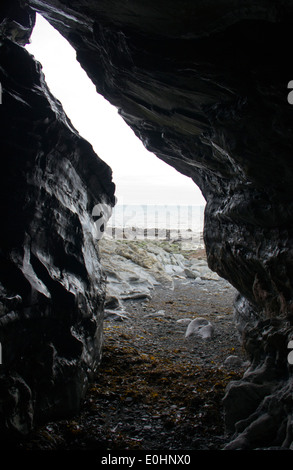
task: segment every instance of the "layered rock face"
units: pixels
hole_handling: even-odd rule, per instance
[[[293,21],[293,0],[277,2],[223,0],[203,1],[140,1],[30,0],[25,14],[30,18],[33,10],[40,12],[76,48],[77,58],[102,95],[120,109],[121,114],[148,149],[181,172],[191,177],[200,187],[207,202],[205,217],[205,242],[210,267],[233,284],[239,292],[235,305],[235,315],[251,365],[241,381],[230,386],[224,399],[227,429],[235,434],[227,448],[290,447],[292,440],[292,367],[287,358],[287,344],[292,335],[292,198],[293,148],[292,129],[293,109],[287,101],[287,84],[293,77],[288,53]],[[8,124],[7,134],[17,149],[6,159],[13,167],[5,178],[6,189],[14,187],[12,209],[3,209],[12,231],[4,223],[3,240],[7,263],[5,279],[10,279],[9,297],[19,295],[42,326],[22,315],[19,337],[25,329],[33,340],[39,342],[39,328],[48,339],[47,344],[57,335],[66,365],[72,362],[71,347],[64,351],[65,338],[76,343],[77,350],[84,342],[84,335],[73,334],[69,324],[64,337],[59,323],[68,309],[80,324],[80,309],[74,310],[72,306],[78,292],[90,311],[93,303],[91,269],[81,257],[83,249],[91,245],[87,238],[80,236],[88,204],[85,200],[93,187],[88,176],[92,157],[87,145],[75,137],[73,146],[67,141],[68,127],[63,124],[62,139],[55,137],[59,110],[45,104],[38,85],[31,93],[32,107],[28,109],[19,98],[31,88],[15,64],[22,63],[24,52],[17,46],[4,43],[2,54],[8,46],[19,52],[15,55],[14,68],[2,76],[19,77],[20,91],[8,95],[29,114],[21,117],[14,115],[13,127]],[[85,184],[73,182],[61,197],[60,180],[65,163],[77,169]],[[61,198],[81,205],[76,217],[66,214],[59,207]],[[48,234],[48,212],[61,215],[62,223],[54,222],[52,246]],[[58,328],[46,325],[46,311],[57,308]],[[41,357],[46,362],[59,355],[58,347],[46,346]],[[61,260],[56,262],[56,237],[61,245]],[[55,296],[48,301],[48,288],[58,285]],[[112,194],[108,187],[98,189],[99,194]],[[78,236],[73,236],[72,227],[75,223]],[[46,155],[55,156],[51,166]],[[17,138],[11,135],[13,128],[18,130]],[[46,193],[52,196],[49,209]],[[20,351],[20,357],[27,357],[27,351]],[[23,288],[15,291],[15,281]],[[35,107],[39,99],[44,105]]]
[[[2,349],[2,363],[0,367],[0,425],[1,439],[28,432],[35,422],[77,411],[89,381],[101,358],[103,309],[105,293],[105,278],[101,270],[92,210],[99,202],[114,205],[114,188],[109,167],[97,157],[90,145],[79,136],[64,113],[59,102],[52,97],[45,83],[41,68],[19,43],[25,43],[35,16],[19,9],[14,11],[16,19],[7,18],[4,30],[10,32],[10,38],[0,42],[0,77],[3,93],[0,109],[1,115],[1,222],[0,301],[0,338]]]

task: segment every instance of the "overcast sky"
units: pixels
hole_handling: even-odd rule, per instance
[[[162,204],[197,205],[206,204],[200,191],[191,179],[181,174],[146,150],[144,146],[119,115],[116,108],[97,93],[94,86],[76,60],[75,52],[65,39],[46,21],[37,14],[37,22],[31,38],[31,44],[27,46],[27,50],[42,64],[47,83],[51,91],[61,102],[65,111],[80,135],[90,142],[98,156],[110,165],[113,171],[113,179],[116,185],[116,194],[119,204]]]

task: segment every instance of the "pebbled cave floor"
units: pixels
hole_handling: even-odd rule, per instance
[[[223,361],[232,354],[246,361],[233,320],[233,300],[236,292],[225,280],[215,281],[189,281],[176,279],[174,289],[156,288],[150,300],[130,300],[126,302],[124,316],[107,316],[104,322],[104,350],[102,362],[78,415],[58,421],[49,423],[37,429],[23,442],[17,445],[20,450],[96,450],[101,451],[146,450],[150,451],[161,450],[221,450],[229,437],[225,434],[222,401],[227,384],[232,380],[238,380],[243,374],[246,365],[226,366]],[[206,318],[214,325],[214,334],[211,339],[185,338],[186,324],[177,321],[198,316]]]

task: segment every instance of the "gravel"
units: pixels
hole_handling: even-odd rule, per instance
[[[123,311],[112,311],[106,315],[104,323],[104,352],[101,365],[89,389],[79,414],[68,419],[52,422],[42,426],[17,446],[21,449],[78,450],[109,450],[113,451],[128,450],[220,450],[229,438],[225,431],[222,401],[228,383],[241,377],[248,363],[241,346],[241,342],[233,322],[233,301],[236,291],[224,280],[212,281],[178,279],[173,289],[157,287],[150,298],[125,301]],[[213,325],[213,334],[211,338],[196,336],[185,337],[186,329],[190,320],[202,316]]]

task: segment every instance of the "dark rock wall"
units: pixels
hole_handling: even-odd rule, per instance
[[[40,12],[66,37],[76,50],[77,58],[95,84],[99,92],[120,109],[122,116],[148,148],[160,158],[192,178],[201,189],[207,201],[205,216],[205,240],[210,267],[231,282],[239,292],[235,305],[235,315],[251,364],[242,381],[229,387],[224,401],[227,429],[236,436],[227,448],[289,447],[292,440],[292,411],[291,366],[287,359],[287,345],[292,333],[292,170],[292,127],[293,109],[287,101],[287,84],[293,77],[289,51],[293,23],[293,1],[236,1],[231,0],[197,1],[108,1],[31,0],[27,2],[33,10]],[[40,232],[35,240],[35,252],[47,242],[46,235]],[[86,160],[78,170],[87,172]],[[19,244],[24,248],[27,242],[19,239]],[[43,257],[40,264],[49,268]],[[39,128],[38,135],[42,138],[43,129]],[[80,281],[84,283],[84,275],[80,273]],[[25,214],[23,223],[27,224],[28,218]]]
[[[6,21],[5,30],[11,28],[11,39],[1,40],[0,55],[0,80],[3,89],[0,132],[1,138],[0,202],[1,206],[0,297],[0,339],[2,347],[2,363],[0,367],[0,438],[12,436],[16,432],[27,433],[36,422],[77,411],[89,381],[101,358],[103,313],[105,290],[104,276],[101,270],[92,210],[97,203],[102,202],[113,205],[114,186],[111,180],[111,169],[96,156],[91,146],[78,135],[64,113],[60,104],[50,93],[45,83],[40,66],[19,43],[18,38],[33,21],[34,14],[22,16],[23,24]]]

